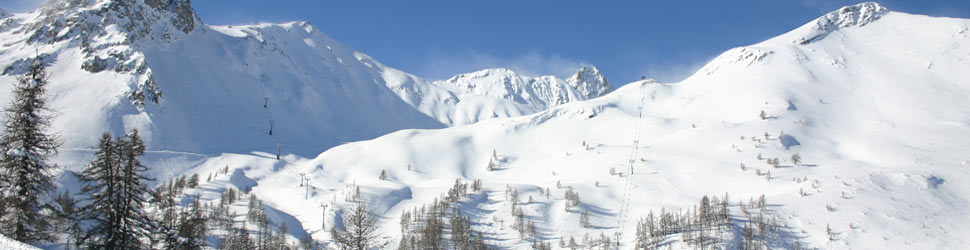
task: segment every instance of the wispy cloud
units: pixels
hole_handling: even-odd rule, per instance
[[[646,78],[650,78],[662,82],[668,83],[679,82],[692,75],[714,58],[712,57],[700,57],[692,59],[675,62],[668,61],[664,62],[653,62],[644,66],[640,72],[644,72]]]
[[[425,65],[416,70],[417,75],[430,79],[444,79],[457,74],[466,73],[488,68],[509,68],[518,73],[531,76],[548,75],[554,75],[560,77],[567,77],[578,71],[582,66],[591,64],[582,60],[567,58],[554,54],[543,54],[533,51],[520,55],[509,57],[502,57],[476,51],[470,50],[463,53],[453,54],[431,54]]]

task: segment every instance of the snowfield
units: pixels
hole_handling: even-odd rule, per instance
[[[0,248],[6,249],[9,250],[31,250],[40,249],[14,240],[2,235],[0,235]],[[3,13],[1,12],[0,12],[1,15]]]
[[[455,204],[492,247],[527,250],[535,238],[559,248],[559,240],[620,236],[620,249],[632,249],[637,221],[652,211],[687,211],[704,196],[728,196],[731,227],[721,235],[717,248],[736,249],[741,240],[740,227],[748,218],[738,203],[765,197],[767,213],[783,227],[767,244],[773,249],[793,248],[794,244],[816,249],[961,249],[970,243],[970,88],[970,20],[892,12],[873,2],[842,8],[765,42],[728,50],[680,83],[663,83],[647,80],[628,83],[615,90],[591,67],[568,79],[521,76],[507,70],[491,69],[432,82],[387,67],[328,38],[305,23],[215,27],[201,25],[164,46],[135,46],[165,94],[159,103],[132,107],[124,96],[136,85],[127,73],[79,71],[85,55],[69,41],[41,46],[40,53],[58,54],[52,65],[52,106],[58,114],[54,126],[70,148],[57,159],[67,169],[76,170],[92,157],[87,149],[102,132],[142,127],[150,144],[146,161],[161,182],[175,176],[202,175],[202,185],[185,193],[183,205],[193,196],[214,203],[227,188],[249,190],[262,200],[274,225],[285,223],[294,243],[307,234],[320,241],[330,241],[329,228],[342,225],[338,218],[360,201],[376,214],[386,241],[395,248],[402,235],[402,214],[442,198],[457,180],[469,183],[480,179],[483,186]],[[0,27],[0,43],[17,45],[0,47],[0,67],[35,52],[18,43],[24,36],[13,31],[39,14],[13,14],[14,28]],[[534,237],[523,237],[513,228],[516,207],[539,233]],[[661,245],[675,249],[688,248],[679,235],[669,235]],[[248,200],[234,202],[232,210],[245,215]],[[566,192],[577,192],[580,203],[571,207]],[[584,210],[591,217],[588,228],[579,223]],[[276,120],[274,136],[267,135],[268,120]],[[63,177],[62,187],[75,188],[72,178]],[[278,160],[276,144],[284,144],[284,154]],[[3,75],[0,82],[13,82],[13,76]]]

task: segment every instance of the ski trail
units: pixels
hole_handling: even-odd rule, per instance
[[[616,226],[617,230],[615,233],[617,248],[621,247],[621,242],[623,238],[623,234],[628,215],[630,199],[634,185],[633,181],[634,165],[636,158],[639,153],[641,132],[641,126],[643,115],[644,95],[642,85],[639,91],[638,110],[637,119],[635,123],[633,141],[631,152],[629,158],[629,174],[627,174],[623,190],[622,201]]]

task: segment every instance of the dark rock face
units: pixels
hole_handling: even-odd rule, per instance
[[[135,76],[132,91],[127,95],[135,106],[144,106],[146,102],[158,102],[162,95],[159,87],[138,48],[143,47],[151,47],[176,41],[182,36],[191,34],[196,28],[197,18],[189,0],[52,0],[39,9],[41,18],[22,24],[0,25],[0,28],[18,29],[18,33],[26,34],[28,43],[52,44],[66,42],[79,45],[86,59],[80,67],[85,71],[95,73],[111,71]],[[7,71],[16,71],[14,67]]]
[[[174,17],[171,21],[173,25],[182,32],[187,34],[194,30],[195,24],[195,19],[194,10],[191,6],[190,0],[145,0],[145,4],[154,9],[160,11],[166,11],[174,13]]]
[[[174,20],[172,20],[172,24],[184,33],[188,34],[194,29],[195,21],[195,15],[193,10],[190,5],[190,0],[186,0],[184,1],[178,1],[178,5],[177,3],[174,10],[176,15]]]

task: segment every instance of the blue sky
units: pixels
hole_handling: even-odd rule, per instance
[[[397,1],[358,0],[352,1],[303,0],[192,0],[198,15],[208,24],[246,24],[256,22],[278,22],[306,20],[338,41],[369,54],[385,64],[430,79],[446,78],[452,75],[490,67],[507,67],[529,75],[549,74],[567,76],[585,64],[595,65],[616,85],[637,79],[642,75],[664,81],[679,81],[720,53],[733,47],[756,43],[788,31],[838,7],[861,2],[836,0],[637,1],[522,0],[516,1],[419,0]],[[926,15],[970,18],[970,4],[965,0],[890,0],[879,2],[892,10]],[[2,0],[0,8],[16,11],[28,10],[40,4],[41,0]]]

